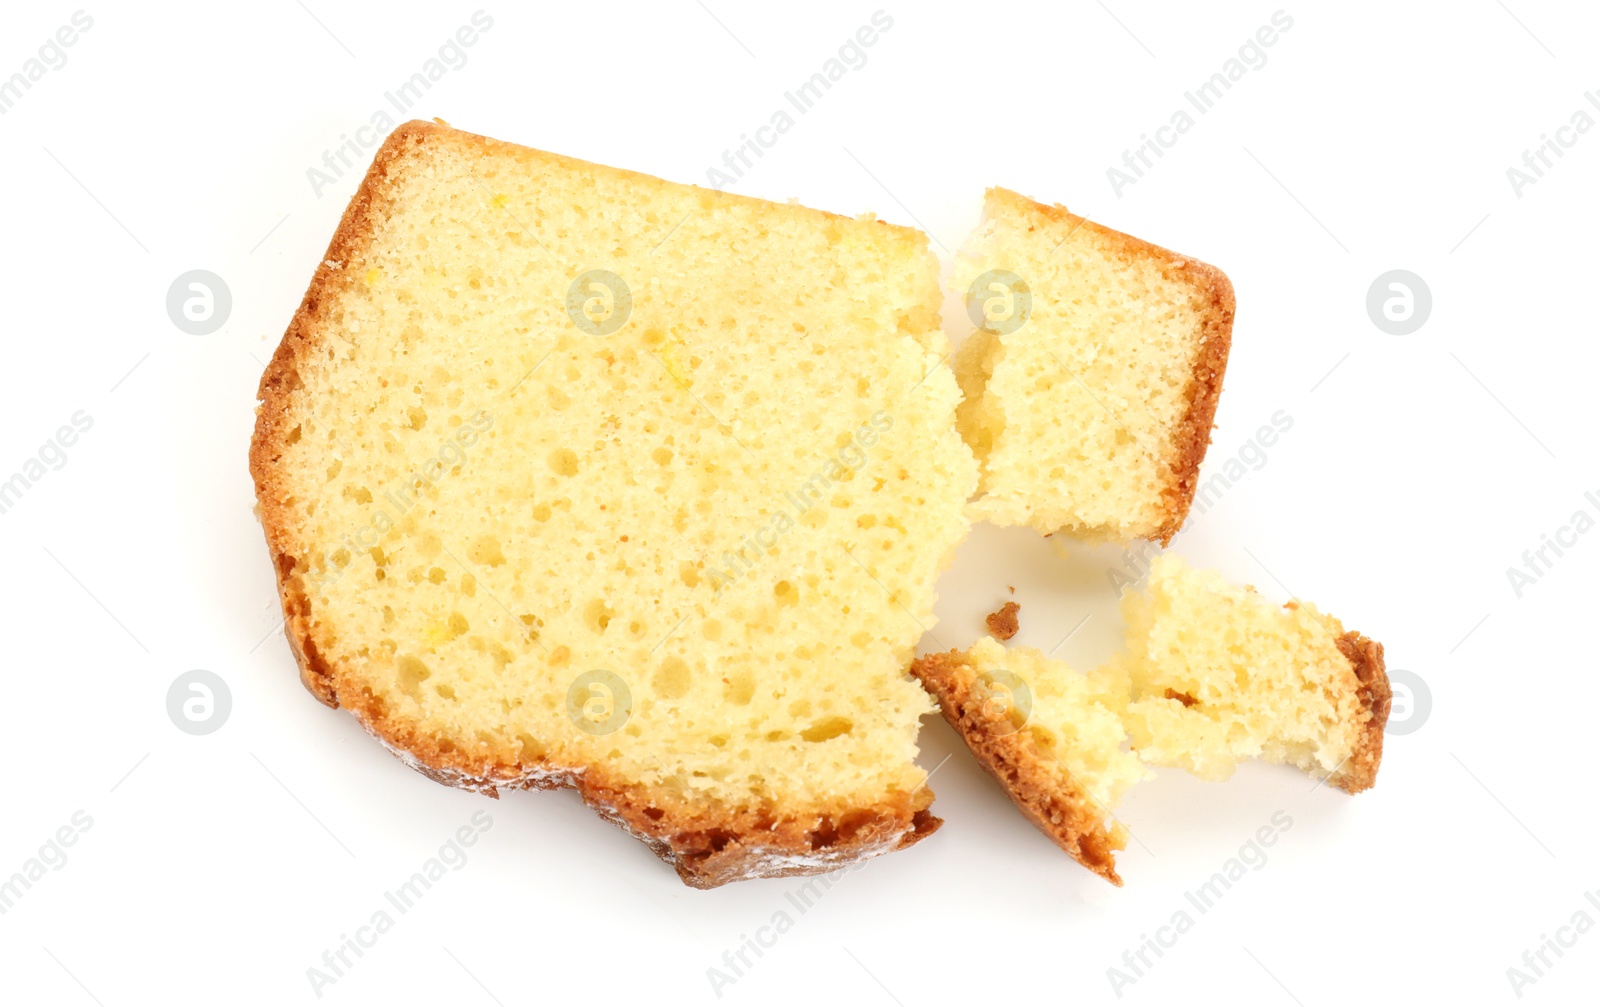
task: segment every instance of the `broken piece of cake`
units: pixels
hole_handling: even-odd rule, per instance
[[[1292,601],[1280,608],[1250,588],[1230,584],[1217,572],[1193,569],[1173,554],[1157,557],[1143,589],[1123,599],[1127,650],[1115,661],[1131,680],[1135,697],[1126,714],[1132,743],[1147,764],[1181,767],[1207,780],[1227,779],[1241,760],[1254,759],[1297,766],[1352,794],[1370,788],[1375,783],[1391,701],[1382,645],[1350,630],[1306,601]]]
[[[981,464],[980,494],[971,508],[975,519],[1095,540],[1168,542],[1185,522],[1210,434],[1231,343],[1236,298],[1228,278],[1213,266],[996,187],[986,194],[984,220],[957,255],[952,278],[977,328],[960,346],[952,363],[965,397],[957,422]]]
[[[965,652],[932,653],[917,660],[910,670],[936,698],[945,718],[1023,814],[1049,838],[1086,867],[1120,887],[1113,854],[1126,846],[1128,832],[1111,812],[1127,788],[1149,774],[1141,760],[1127,749],[1127,733],[1120,717],[1128,702],[1127,683],[1112,673],[1082,674],[1032,648],[1009,649],[987,636]]]
[[[1155,560],[1145,590],[1125,600],[1126,650],[1087,675],[1029,648],[1008,649],[987,636],[968,650],[926,655],[910,670],[936,698],[947,721],[1030,821],[1081,864],[1120,886],[1113,855],[1125,847],[1129,833],[1112,812],[1127,789],[1157,766],[1179,766],[1206,780],[1226,780],[1241,760],[1254,759],[1297,766],[1352,794],[1375,783],[1391,699],[1381,646],[1301,601],[1276,607],[1250,588],[1228,584],[1215,572],[1194,570],[1173,554]]]

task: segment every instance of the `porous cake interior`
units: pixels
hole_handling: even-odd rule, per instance
[[[697,189],[451,132],[410,124],[365,217],[371,234],[353,243],[296,378],[276,439],[276,521],[309,604],[312,644],[334,671],[340,699],[405,747],[466,771],[513,777],[519,768],[606,766],[609,775],[700,806],[820,808],[930,800],[915,758],[918,721],[931,702],[905,670],[933,611],[935,577],[968,527],[963,508],[976,483],[976,466],[951,422],[959,393],[943,359],[937,265],[921,232]]]
[[[1177,256],[1003,189],[990,189],[983,222],[955,259],[952,282],[991,319],[963,342],[953,364],[967,398],[958,413],[960,429],[981,463],[981,484],[973,515],[998,524],[1026,525],[1046,534],[1064,530],[1091,540],[1169,537],[1189,502],[1178,483],[1186,449],[1193,436],[1188,419],[1212,298]],[[1198,445],[1202,451],[1210,431],[1207,412]]]
[[[1087,674],[1077,671],[1064,661],[1050,658],[1036,649],[1025,647],[1007,648],[991,637],[983,637],[967,653],[967,660],[981,677],[988,676],[994,692],[997,674],[1012,676],[1026,689],[1022,698],[1013,697],[1009,714],[1055,775],[1073,789],[1080,789],[1107,818],[1128,787],[1149,775],[1138,756],[1128,750],[1128,734],[1120,716],[1128,701],[1128,683],[1120,675],[1099,670]],[[1126,833],[1120,824],[1108,820],[1107,829],[1120,849]]]
[[[1131,677],[1137,699],[1128,708],[1127,722],[1134,747],[1148,763],[1182,767],[1205,779],[1228,779],[1240,760],[1254,758],[1292,765],[1324,777],[1337,773],[1357,750],[1372,715],[1360,701],[1360,683],[1339,643],[1344,631],[1338,620],[1303,602],[1279,607],[1249,588],[1232,585],[1215,572],[1194,570],[1172,553],[1155,559],[1145,588],[1124,598],[1123,610],[1127,625],[1127,651],[1115,662]]]

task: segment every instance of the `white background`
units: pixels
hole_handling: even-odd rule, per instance
[[[1248,766],[1226,785],[1168,773],[1130,796],[1121,891],[1082,870],[1024,821],[961,750],[934,777],[941,833],[844,878],[804,916],[785,900],[797,879],[689,891],[641,845],[587,812],[571,792],[488,799],[427,782],[301,690],[284,640],[245,463],[256,384],[360,175],[354,170],[318,198],[305,174],[479,9],[478,5],[283,3],[107,5],[55,68],[0,117],[6,360],[0,371],[0,480],[11,476],[79,409],[94,426],[0,521],[9,658],[0,710],[0,877],[19,869],[79,809],[94,824],[0,921],[0,1000],[9,1003],[298,1003],[316,1000],[306,973],[480,808],[494,821],[471,855],[321,998],[328,1003],[715,1002],[706,970],[785,908],[795,923],[721,998],[733,1003],[937,1004],[1013,990],[1035,1003],[1116,1003],[1108,973],[1280,809],[1294,819],[1265,864],[1230,891],[1121,1000],[1148,1003],[1513,1002],[1507,968],[1573,917],[1600,882],[1590,764],[1599,697],[1593,640],[1600,534],[1590,533],[1517,598],[1505,572],[1600,493],[1594,434],[1597,129],[1518,197],[1505,171],[1587,103],[1600,21],[1594,8],[1529,0],[1288,6],[1294,28],[1140,181],[1116,195],[1105,173],[1270,19],[1275,4],[1138,5],[1125,1],[887,9],[894,27],[733,189],[927,228],[944,254],[974,224],[983,187],[999,183],[1223,266],[1238,289],[1238,324],[1207,475],[1282,409],[1294,426],[1173,548],[1281,599],[1296,591],[1386,644],[1389,662],[1430,686],[1432,715],[1413,733],[1390,737],[1377,789],[1351,799],[1288,769]],[[472,131],[693,183],[871,18],[876,4],[664,3],[485,7],[495,23],[418,109]],[[1105,551],[1065,559],[1031,532],[977,529],[943,583],[938,640],[965,647],[1014,584],[1026,643],[1048,649],[1089,616],[1058,654],[1087,665],[1111,652],[1119,632]],[[232,316],[210,336],[179,332],[163,303],[174,277],[200,267],[226,279]],[[204,738],[180,733],[165,712],[169,684],[200,667],[230,684],[232,717]],[[1368,285],[1395,267],[1425,278],[1434,309],[1414,335],[1385,335],[1366,314]],[[18,70],[77,8],[36,2],[0,14],[0,77]],[[1586,933],[1522,998],[1571,1004],[1600,981],[1600,934]],[[924,731],[928,768],[959,746],[941,721]]]

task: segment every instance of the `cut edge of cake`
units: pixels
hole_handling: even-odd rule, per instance
[[[708,890],[736,880],[820,874],[908,847],[931,835],[943,822],[928,810],[934,796],[925,781],[912,792],[894,792],[891,801],[869,808],[847,804],[808,806],[782,817],[681,800],[668,790],[620,780],[600,766],[487,765],[443,748],[392,717],[319,652],[311,629],[311,599],[299,583],[296,554],[305,552],[290,526],[276,453],[294,426],[288,411],[300,361],[319,348],[325,307],[341,289],[358,281],[344,269],[370,240],[380,207],[395,193],[390,170],[412,149],[437,139],[484,147],[517,145],[458,130],[441,121],[410,120],[397,126],[386,138],[344,212],[304,296],[259,382],[257,416],[249,453],[249,466],[285,618],[284,631],[305,688],[328,708],[349,710],[365,730],[409,767],[437,782],[498,798],[500,789],[576,789],[589,809],[642,841],[690,887]],[[707,197],[766,205],[766,200],[708,190]],[[604,170],[657,183],[661,180],[639,172],[597,165]],[[589,162],[537,150],[538,154],[570,165]],[[880,220],[876,224],[912,234],[922,233]],[[849,220],[845,215],[815,209],[825,217]]]

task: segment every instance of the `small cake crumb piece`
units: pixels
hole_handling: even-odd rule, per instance
[[[1019,602],[1007,601],[999,610],[990,614],[986,618],[986,624],[991,634],[998,639],[1003,641],[1011,639],[1018,632],[1019,624],[1017,614],[1020,608]]]

